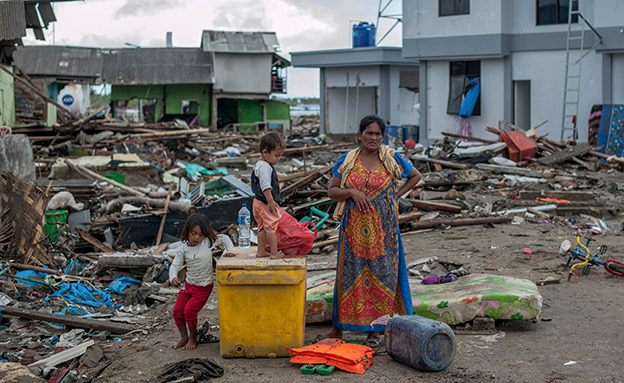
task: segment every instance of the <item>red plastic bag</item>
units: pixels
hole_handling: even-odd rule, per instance
[[[286,255],[307,255],[312,249],[312,244],[317,236],[317,231],[315,225],[310,222],[299,222],[293,217],[283,210],[281,210],[282,215],[279,221],[276,233],[277,236],[278,250],[283,252]],[[314,232],[308,228],[309,225],[314,226]],[[266,246],[266,252],[270,251],[268,242]]]

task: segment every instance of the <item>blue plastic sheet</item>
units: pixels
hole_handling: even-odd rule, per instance
[[[209,170],[203,166],[192,163],[190,163],[186,166],[185,170],[189,177],[193,178],[196,174],[208,175],[212,175],[218,173],[222,173],[222,174],[227,176],[229,174],[226,168],[219,168],[215,170]]]
[[[141,285],[141,282],[135,279],[127,277],[122,277],[116,279],[112,281],[107,289],[107,290],[114,291],[117,293],[121,294],[125,294],[124,290],[128,287],[132,285]]]
[[[69,305],[69,306],[65,308],[59,312],[55,312],[55,314],[66,315],[69,313],[69,315],[76,316],[82,316],[87,315],[92,313],[81,307],[72,305]]]
[[[25,278],[33,280],[39,280],[43,283],[47,275],[44,273],[28,270],[22,270],[24,271],[17,272],[14,276],[21,278]],[[21,283],[22,283],[31,287],[41,286],[41,283],[32,282],[22,279],[20,279]]]
[[[480,93],[480,77],[471,78],[467,87],[467,91],[461,106],[459,114],[461,118],[469,118],[472,114]]]
[[[109,292],[95,289],[78,282],[60,284],[59,289],[52,295],[58,296],[67,301],[92,307],[109,306],[112,308],[123,306],[120,304],[116,306],[112,300]]]

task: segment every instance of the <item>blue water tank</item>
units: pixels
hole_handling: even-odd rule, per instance
[[[376,28],[374,24],[370,24],[366,22],[360,22],[359,24],[353,25],[353,48],[362,47],[370,47],[375,45]]]

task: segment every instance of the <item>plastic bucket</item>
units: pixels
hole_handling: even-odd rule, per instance
[[[49,237],[51,241],[55,242],[58,240],[59,224],[65,224],[67,220],[68,210],[47,210],[45,216],[45,235]]]
[[[125,174],[113,173],[109,174],[105,174],[103,175],[104,177],[112,180],[115,181],[120,184],[125,185]]]

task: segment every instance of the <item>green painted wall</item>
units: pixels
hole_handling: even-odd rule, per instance
[[[166,114],[182,114],[182,100],[195,100],[199,101],[199,107],[200,117],[198,121],[200,125],[206,126],[210,125],[210,113],[211,109],[210,104],[210,85],[198,84],[188,84],[184,85],[167,85],[166,90],[167,94],[166,99]]]
[[[273,100],[269,100],[267,104],[267,120],[289,120],[290,117],[289,112],[290,112],[288,104],[279,101]]]
[[[118,101],[129,100],[133,98],[140,99],[157,99],[155,111],[155,121],[159,120],[163,115],[163,93],[164,87],[161,85],[113,85],[111,88],[111,101]]]
[[[155,114],[155,119],[158,120],[165,114],[182,114],[182,100],[195,100],[199,102],[199,124],[206,126],[210,125],[210,114],[211,110],[210,85],[200,84],[188,84],[184,85],[116,85],[112,86],[111,97],[112,101],[136,99],[157,99]],[[163,95],[166,91],[166,97]]]
[[[55,125],[57,121],[57,107],[50,103],[46,103],[47,107],[47,111],[46,115],[47,117],[46,122],[46,126],[51,127]],[[47,96],[53,100],[58,101],[58,97],[59,93],[62,88],[58,83],[52,83],[47,86]]]
[[[0,70],[0,125],[15,126],[15,108],[14,81],[12,76],[5,72]],[[4,66],[6,68],[12,71],[12,67]]]
[[[252,123],[258,121],[263,121],[263,109],[261,100],[253,100],[240,99],[238,102],[238,123]]]

